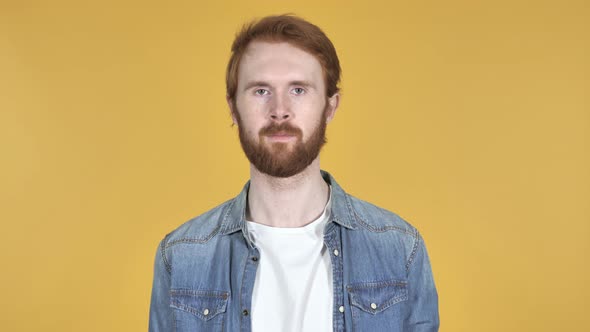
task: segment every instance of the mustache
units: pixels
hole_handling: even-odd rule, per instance
[[[293,135],[298,137],[302,137],[302,130],[294,126],[287,122],[285,122],[280,124],[272,123],[264,127],[260,130],[259,135],[263,136],[266,135],[272,135],[280,133],[283,134]]]

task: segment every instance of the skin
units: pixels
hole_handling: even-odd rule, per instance
[[[239,123],[233,113],[239,111],[242,129],[246,129],[247,134],[259,144],[264,144],[270,147],[274,144],[286,144],[289,150],[296,142],[296,138],[281,134],[259,137],[259,130],[271,122],[281,123],[287,121],[302,131],[304,143],[321,121],[331,122],[339,104],[339,93],[327,98],[321,64],[314,56],[288,43],[276,42],[254,41],[248,47],[241,61],[238,71],[238,84],[235,99],[237,109],[233,109],[233,99],[227,99],[235,125]],[[248,195],[247,218],[258,223],[275,227],[301,227],[311,222],[321,215],[329,196],[329,188],[321,176],[319,155],[308,167],[298,174],[287,178],[278,178],[260,172],[251,163],[250,168],[250,187]],[[321,115],[327,105],[325,120]]]

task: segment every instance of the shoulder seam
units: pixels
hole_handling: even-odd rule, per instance
[[[167,243],[166,242],[165,248],[167,249],[177,244],[186,243],[195,243],[202,244],[207,242],[221,231],[224,221],[232,208],[234,199],[228,201],[224,204],[217,207],[221,209],[220,215],[224,216],[222,220],[216,220],[217,224],[210,234],[203,238],[199,238],[193,237],[182,236]],[[212,209],[190,220],[186,224],[190,223],[201,218],[205,214],[212,211]],[[178,231],[178,228],[166,236],[168,237]]]
[[[392,225],[379,228],[376,228],[372,226],[359,215],[352,205],[353,204],[349,204],[349,206],[352,211],[354,215],[356,220],[365,228],[371,231],[376,232],[383,232],[391,230],[399,231],[399,232],[410,235],[413,235],[414,233],[404,228],[396,226],[392,226]]]
[[[166,245],[166,248],[169,248],[177,244],[184,243],[196,243],[200,244],[208,242],[208,241],[218,233],[220,229],[220,225],[219,225],[205,238],[183,238],[177,239],[172,241]]]
[[[421,237],[417,229],[415,227],[414,230],[414,234],[413,232],[414,238],[414,244],[412,250],[412,251],[409,256],[406,265],[406,271],[408,274],[411,265],[415,258],[421,242]]]
[[[166,252],[165,252],[167,248],[166,243],[167,240],[170,235],[170,233],[165,236],[160,245],[160,254],[161,254],[164,265],[168,273],[171,275],[171,265],[166,256]]]

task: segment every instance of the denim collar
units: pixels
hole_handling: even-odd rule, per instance
[[[321,174],[324,180],[332,186],[332,191],[331,214],[330,219],[327,223],[333,222],[350,229],[356,229],[356,223],[353,216],[354,212],[350,203],[349,197],[328,172],[321,170]],[[222,235],[230,234],[239,230],[242,230],[245,236],[249,239],[249,235],[246,229],[246,220],[245,216],[247,197],[250,181],[248,181],[244,186],[240,194],[231,201],[231,203],[223,214],[223,218],[220,231]]]

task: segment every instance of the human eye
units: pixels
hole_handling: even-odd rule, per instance
[[[269,91],[265,89],[259,88],[254,91],[255,94],[258,95],[262,96],[267,95],[270,93]]]
[[[294,94],[299,95],[303,94],[305,93],[305,89],[300,87],[297,87],[292,90]]]

